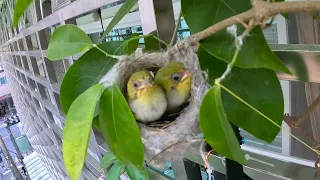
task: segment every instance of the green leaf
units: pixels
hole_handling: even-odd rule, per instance
[[[242,0],[240,4],[238,0],[182,0],[182,10],[186,21],[192,33],[195,33],[203,30],[212,25],[225,19],[250,9],[251,8],[251,4],[250,0]],[[244,68],[266,68],[285,72],[290,74],[290,72],[273,53],[270,49],[265,39],[260,27],[255,27],[250,33],[250,35],[245,38],[235,65]],[[236,47],[235,46],[233,36],[225,29],[218,32],[206,39],[200,42],[203,47],[211,54],[224,61],[230,63]],[[244,31],[243,25],[238,25],[238,36]]]
[[[123,164],[119,161],[117,160],[114,164],[110,170],[109,172],[108,170],[107,180],[118,180],[121,174],[122,168],[123,168]]]
[[[88,88],[94,84],[98,83],[103,76],[110,70],[117,61],[116,59],[108,57],[103,53],[96,48],[92,48],[80,57],[68,70],[62,82],[60,92],[60,101],[63,110],[66,114],[71,104],[74,100],[77,97]],[[133,53],[138,47],[139,38],[137,34],[132,34],[129,39],[123,41],[119,41],[109,42],[98,45],[99,49],[100,48],[109,54],[122,55],[126,54],[129,55]]]
[[[221,91],[220,86],[214,85],[207,93],[204,97],[200,107],[200,126],[206,140],[215,151],[224,156],[228,158],[238,162],[241,164],[245,164],[246,160],[245,159],[244,154],[240,148],[240,145],[237,139],[224,111],[223,105],[221,97]]]
[[[284,107],[283,96],[280,83],[274,71],[266,69],[244,69],[236,67],[233,67],[232,71],[226,79],[222,81],[222,84],[239,96],[247,102],[269,117],[274,120],[277,124],[281,125],[284,113]],[[280,129],[236,99],[227,92],[223,91],[222,96],[224,104],[224,108],[229,120],[258,138],[268,142],[272,142],[279,132]],[[214,84],[215,79],[221,76],[227,67],[227,64],[219,60],[211,55],[202,48],[200,46],[198,53],[200,63],[202,70],[208,70],[209,80],[209,84]]]
[[[109,167],[116,159],[115,155],[111,152],[106,152],[100,163],[100,167],[104,169]]]
[[[76,26],[71,24],[66,24],[56,29],[51,36],[49,46],[46,52],[46,55],[48,59],[53,60],[59,60],[66,57],[71,56],[78,53],[86,51],[93,47],[93,44],[91,40],[86,33]]]
[[[116,55],[129,55],[136,51],[137,48],[139,44],[139,34],[135,33],[133,33],[124,41],[114,41],[108,42],[98,45],[99,47],[109,54]]]
[[[149,34],[154,36],[149,36],[144,38],[145,42],[145,51],[150,52],[159,51],[160,49],[160,45],[159,41],[155,38],[153,37],[158,36],[157,30],[154,30],[156,31],[153,31],[150,33]]]
[[[92,124],[95,126],[93,127],[95,127],[100,131],[101,131],[100,128],[99,115],[98,113],[96,116],[94,116]]]
[[[137,180],[149,180],[149,176],[147,171],[144,166],[140,166],[138,167],[128,164],[125,168],[127,173],[130,178],[130,179]]]
[[[143,162],[144,156],[143,146],[138,127],[135,119],[127,103],[127,102],[119,88],[116,84],[115,84],[105,89],[101,97],[99,106],[100,108],[99,114],[100,126],[102,133],[107,144],[110,149],[116,156],[119,159],[125,164],[131,163],[136,166],[140,166]]]
[[[113,18],[104,32],[101,38],[102,40],[106,35],[110,34],[109,33],[114,27],[130,10],[137,2],[137,0],[126,0],[119,10],[118,10],[116,14]]]
[[[32,2],[34,0],[17,0],[17,2],[14,8],[14,14],[13,25],[15,28],[18,24],[21,17]]]
[[[80,178],[87,151],[88,144],[92,122],[93,117],[96,104],[100,96],[102,89],[102,85],[98,84],[91,87],[77,98],[72,104],[66,118],[64,129],[63,138],[63,157],[66,169],[71,179],[75,180]]]
[[[298,78],[295,80],[301,80],[307,82],[309,81],[309,75],[308,70],[304,61],[303,57],[301,57],[301,54],[297,52],[281,51],[274,51],[278,58],[282,59],[282,61],[286,64],[291,66],[291,69],[293,69],[293,75],[294,75]]]
[[[73,101],[82,93],[87,89],[93,85],[99,83],[100,79],[110,70],[117,61],[116,59],[108,57],[103,53],[96,48],[92,48],[84,54],[70,67],[66,73],[61,85],[60,92],[60,99],[61,105],[63,112],[67,114],[69,108]]]

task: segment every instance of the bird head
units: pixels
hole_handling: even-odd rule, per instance
[[[177,90],[177,92],[187,95],[190,93],[191,85],[192,74],[189,70],[185,69],[183,63],[181,62],[171,62],[161,68],[157,73],[155,78],[155,82],[164,89],[165,92],[167,93],[173,90]]]
[[[145,96],[148,96],[149,93],[153,93],[152,92],[155,86],[153,79],[153,73],[145,70],[142,71],[139,71],[134,73],[129,79],[127,84],[127,88],[128,98],[130,99],[134,99]]]

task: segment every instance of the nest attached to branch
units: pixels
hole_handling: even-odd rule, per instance
[[[202,99],[209,86],[205,78],[205,74],[201,71],[197,54],[197,50],[199,45],[198,41],[188,38],[177,43],[176,45],[165,52],[155,53],[146,53],[138,55],[124,56],[118,57],[119,61],[101,80],[105,86],[110,86],[113,82],[117,82],[123,93],[126,94],[126,88],[128,79],[134,72],[142,70],[149,70],[154,72],[154,75],[157,70],[169,62],[174,61],[179,61],[184,63],[185,68],[194,72],[192,83],[191,94],[188,105],[181,110],[174,121],[170,120],[162,119],[154,123],[159,123],[160,126],[144,124],[138,122],[145,151],[145,158],[148,163],[158,167],[164,167],[166,161],[171,161],[182,158],[187,148],[191,143],[200,139],[200,129],[198,121],[198,113]]]

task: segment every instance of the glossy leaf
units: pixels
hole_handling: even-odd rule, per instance
[[[60,100],[63,111],[66,113],[74,99],[87,89],[89,87],[99,82],[102,77],[110,70],[117,61],[116,59],[108,57],[97,49],[96,48],[92,48],[84,54],[68,69],[61,85],[60,94]],[[124,41],[119,41],[109,42],[98,45],[98,47],[110,54],[121,55],[129,55],[133,53],[137,49],[139,40],[137,34],[133,34],[129,37],[132,38]]]
[[[226,79],[222,81],[222,84],[231,90],[247,102],[272,119],[278,124],[281,125],[284,113],[284,107],[283,96],[280,83],[274,71],[266,69],[244,69],[236,67],[233,67],[231,74]],[[224,108],[229,120],[258,138],[268,142],[272,142],[280,130],[280,129],[258,114],[225,91],[222,91],[222,97]],[[227,67],[227,64],[219,60],[208,53],[204,49],[200,47],[198,53],[200,63],[202,70],[208,70],[209,76],[209,83],[214,84],[215,79],[221,76]]]
[[[86,33],[81,30],[80,28],[75,25],[70,24],[66,24],[56,29],[51,36],[49,46],[46,52],[46,55],[48,59],[53,60],[59,60],[66,57],[71,56],[78,53],[86,51],[93,47],[93,44],[91,40]]]
[[[200,126],[206,140],[211,147],[220,154],[228,158],[243,164],[247,161],[244,159],[244,154],[240,148],[240,146],[224,110],[222,101],[221,96],[221,91],[220,86],[214,85],[207,93],[204,97],[201,104],[200,109],[199,118],[200,116]]]
[[[106,35],[110,34],[109,33],[114,27],[130,10],[137,2],[137,0],[126,0],[119,10],[118,10],[116,14],[113,18],[104,32],[102,36],[102,40]]]
[[[83,93],[73,102],[67,115],[64,128],[63,139],[63,157],[66,169],[71,179],[75,180],[80,178],[87,151],[88,144],[92,122],[93,117],[96,104],[100,96],[102,89],[102,85],[98,84],[91,87]]]
[[[127,39],[123,41],[112,41],[101,44],[98,46],[106,52],[113,55],[125,55],[125,54],[129,55],[133,53],[137,48],[139,44],[139,34],[135,33],[132,33]]]
[[[23,15],[26,10],[32,2],[34,0],[17,0],[14,9],[14,14],[13,25],[15,28],[18,24],[20,19]]]
[[[184,17],[192,33],[195,33],[203,30],[212,25],[225,19],[250,9],[251,8],[251,4],[250,0],[246,0],[239,2],[239,0],[200,0],[202,1],[194,0],[182,0],[181,3]],[[260,27],[255,27],[250,33],[250,35],[245,38],[235,65],[244,68],[266,68],[290,73],[290,72],[273,53],[270,49],[265,39]],[[201,44],[209,53],[222,60],[230,63],[235,50],[234,39],[232,35],[225,30],[221,30],[208,38],[202,41]],[[244,31],[243,25],[238,25],[238,36]]]
[[[143,166],[138,167],[128,164],[125,168],[127,173],[130,178],[130,179],[137,180],[149,180],[149,176],[147,171],[145,167]]]
[[[106,57],[104,53],[101,52],[95,48],[92,48],[84,54],[70,67],[66,73],[61,85],[60,92],[60,100],[62,109],[66,114],[70,106],[75,99],[82,93],[87,89],[93,85],[99,83],[100,79],[110,70],[117,61],[118,60],[108,57]]]
[[[118,180],[121,174],[122,168],[123,168],[123,164],[119,161],[116,161],[112,167],[108,172],[108,174],[106,180]]]
[[[135,119],[128,105],[126,100],[123,95],[118,86],[114,84],[104,90],[100,100],[100,105],[99,118],[101,131],[108,146],[111,151],[125,164],[131,163],[136,166],[140,166],[143,162],[144,156],[143,146],[138,127]]]
[[[115,155],[111,152],[106,152],[103,157],[100,163],[100,168],[103,168],[104,169],[109,167],[116,159]]]

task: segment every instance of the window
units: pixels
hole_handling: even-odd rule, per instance
[[[8,83],[7,82],[7,78],[6,77],[2,77],[1,79],[0,77],[0,85]]]

